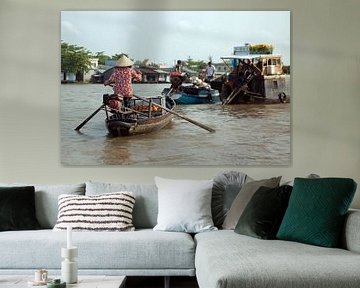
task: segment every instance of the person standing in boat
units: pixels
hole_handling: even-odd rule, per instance
[[[181,67],[182,63],[181,60],[177,60],[177,63],[175,67],[175,72],[177,72],[180,76],[182,74],[182,70]]]
[[[184,73],[182,73],[182,64],[181,60],[177,60],[176,66],[175,67],[175,71],[171,72],[170,75],[170,79],[171,85],[170,89],[173,90],[177,90],[185,79]]]
[[[210,61],[209,60],[208,65],[206,69],[206,78],[208,82],[212,81],[214,79],[215,73],[215,66],[211,64],[213,63]]]
[[[132,80],[141,81],[142,77],[142,73],[132,68],[133,61],[128,58],[124,53],[117,61],[115,68],[108,80],[104,81],[104,86],[108,85],[113,84],[114,93],[123,98],[123,103],[124,107],[129,107],[130,102],[129,101],[133,95]]]

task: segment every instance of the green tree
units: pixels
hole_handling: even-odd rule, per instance
[[[190,69],[195,71],[199,72],[206,67],[207,64],[202,60],[194,60],[189,56],[186,62],[185,66]]]
[[[88,72],[91,68],[91,63],[90,59],[92,58],[91,52],[83,47],[78,46],[69,44],[65,42],[61,42],[61,70],[64,74],[64,81],[67,73],[81,73]]]
[[[106,52],[102,51],[101,52],[97,52],[95,53],[95,57],[99,59],[98,63],[101,65],[105,65],[106,60],[112,59],[111,58],[111,57],[107,55],[103,54]]]

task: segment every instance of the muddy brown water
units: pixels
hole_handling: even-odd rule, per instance
[[[283,166],[290,165],[291,159],[291,104],[251,105],[234,105],[224,106],[220,104],[182,105],[176,106],[176,112],[215,129],[216,133],[211,133],[185,120],[175,116],[172,122],[167,127],[154,133],[124,137],[111,137],[105,126],[105,112],[101,111],[93,118],[78,132],[73,129],[101,105],[103,94],[112,92],[111,87],[105,87],[101,84],[61,84],[60,92],[61,164],[66,165],[83,165],[87,166],[98,165],[110,165],[165,166]],[[143,97],[160,95],[162,90],[170,84],[134,84],[135,94]]]

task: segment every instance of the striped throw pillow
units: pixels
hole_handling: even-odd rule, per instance
[[[55,231],[66,230],[69,225],[72,226],[73,231],[131,231],[135,230],[132,221],[132,215],[135,199],[134,193],[125,191],[123,192],[107,193],[99,195],[86,196],[70,195],[64,194],[59,196],[58,201],[58,217],[57,222],[54,228]]]

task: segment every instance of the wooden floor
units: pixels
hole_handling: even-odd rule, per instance
[[[126,282],[126,288],[133,288],[137,287],[146,288],[163,288],[164,286],[164,277],[138,277],[128,276]],[[198,288],[197,282],[195,277],[177,277],[173,276],[175,277],[170,277],[170,287],[173,288]]]

